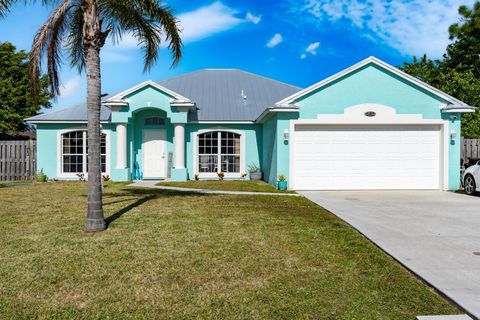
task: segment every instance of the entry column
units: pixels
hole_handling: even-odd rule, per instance
[[[119,169],[125,169],[127,166],[127,124],[125,123],[117,123],[116,128],[116,168]]]
[[[174,168],[177,169],[184,169],[185,167],[185,125],[182,123],[175,123],[174,126]]]
[[[187,181],[187,169],[185,166],[185,123],[182,121],[175,122],[171,121],[174,127],[174,136],[173,140],[174,144],[173,167],[171,170],[171,174],[170,179],[173,181]]]

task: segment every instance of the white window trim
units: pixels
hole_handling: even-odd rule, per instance
[[[77,173],[67,173],[63,172],[63,147],[62,149],[63,142],[62,135],[70,132],[81,131],[86,133],[87,129],[85,128],[74,128],[70,129],[57,130],[57,178],[62,179],[71,179],[73,178],[78,179]],[[110,175],[110,131],[102,130],[101,129],[101,133],[106,135],[106,171],[101,174]],[[85,173],[85,178],[87,178],[89,174]]]
[[[374,104],[362,104],[346,108],[344,114],[326,114],[318,115],[316,119],[312,119],[290,120],[289,137],[289,184],[291,189],[295,189],[295,168],[294,164],[295,130],[297,126],[308,125],[342,125],[346,126],[353,125],[415,125],[423,125],[440,126],[440,177],[439,190],[449,190],[449,146],[450,142],[449,131],[449,121],[441,119],[426,119],[420,114],[396,114],[395,109],[384,105]],[[373,109],[378,113],[377,117],[370,118],[363,115],[363,111]]]
[[[240,173],[231,173],[225,172],[225,178],[241,178],[243,173],[245,173],[245,136],[245,132],[241,130],[223,128],[221,127],[215,127],[217,128],[203,129],[199,130],[193,133],[193,170],[193,174],[198,173],[200,178],[218,178],[217,173],[200,173],[198,170],[198,143],[199,135],[210,132],[218,132],[218,131],[234,133],[240,135]]]

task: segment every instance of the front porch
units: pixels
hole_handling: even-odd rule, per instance
[[[111,152],[115,154],[115,162],[111,172],[112,179],[116,181],[151,179],[158,179],[176,181],[186,181],[188,177],[185,162],[185,125],[187,121],[188,113],[191,108],[195,108],[193,103],[187,99],[169,91],[153,82],[148,82],[139,87],[110,98],[105,104],[112,110],[111,121],[114,126],[115,136],[115,144],[111,146]]]

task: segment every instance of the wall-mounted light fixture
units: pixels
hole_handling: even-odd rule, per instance
[[[284,140],[288,140],[289,138],[289,133],[287,129],[285,129],[283,134],[284,138]]]
[[[457,136],[457,134],[455,130],[453,128],[450,133],[450,136],[451,140],[455,140]]]

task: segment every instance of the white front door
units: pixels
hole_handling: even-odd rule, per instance
[[[160,178],[165,178],[166,174],[166,134],[165,130],[150,129],[148,130],[143,130],[142,141],[143,174],[143,178],[147,179]]]
[[[301,190],[399,189],[439,189],[441,182],[441,139],[439,126],[419,126],[415,125],[405,126],[335,126],[305,125],[296,127],[294,142],[294,188]]]

